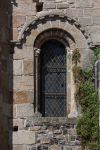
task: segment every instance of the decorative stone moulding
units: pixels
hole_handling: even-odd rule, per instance
[[[67,23],[67,22],[72,26],[73,26],[80,31],[86,40],[89,47],[89,49],[92,45],[93,47],[93,43],[90,36],[86,31],[85,33],[85,29],[81,27],[81,26],[77,21],[73,19],[69,16],[67,16],[67,14],[61,11],[57,10],[56,11],[55,10],[51,11],[45,11],[38,13],[37,14],[35,18],[30,22],[26,23],[23,28],[19,34],[18,39],[18,40],[13,42],[17,45],[21,45],[26,41],[26,37],[30,35],[32,30],[34,29],[35,30],[37,29],[39,24],[43,25],[47,23],[49,21],[51,21],[52,24],[52,21],[59,20],[60,22]],[[52,29],[52,26],[51,27]]]
[[[67,110],[66,108],[67,112],[69,118],[77,117],[77,113],[74,95],[75,95],[75,89],[73,80],[72,67],[72,60],[71,62],[72,56],[72,52],[76,49],[74,48],[79,48],[81,51],[82,58],[81,65],[83,66],[87,66],[90,64],[90,60],[88,59],[90,56],[90,52],[89,50],[91,46],[93,44],[90,37],[88,33],[85,32],[84,28],[82,28],[80,24],[75,20],[68,16],[64,12],[56,10],[57,11],[45,11],[38,13],[37,14],[35,18],[30,22],[26,23],[23,28],[19,34],[17,42],[16,40],[14,45],[22,47],[25,42],[26,47],[27,46],[30,46],[34,54],[36,49],[40,49],[42,44],[51,38],[51,39],[55,39],[59,41],[65,45],[67,57],[67,63],[66,67],[68,68],[67,71],[67,90]],[[34,73],[35,75],[34,82],[36,87],[34,87],[34,89],[38,89],[38,78],[37,80],[38,74],[38,70],[37,65],[36,64]],[[35,115],[39,114],[38,111],[38,106],[37,104],[37,108],[35,105]],[[34,57],[35,64],[39,63],[38,62],[38,58],[36,57]],[[35,93],[37,97],[36,103],[38,104],[38,98],[38,93]],[[71,90],[71,87],[73,87],[73,90]]]

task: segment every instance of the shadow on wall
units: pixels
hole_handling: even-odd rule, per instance
[[[10,61],[11,63],[9,63],[9,60],[11,60],[10,52],[11,50],[11,46],[10,42],[12,39],[12,6],[13,4],[17,6],[15,0],[0,0],[0,150],[7,150],[12,149],[12,134],[13,124],[12,120],[13,116],[13,96],[12,98],[13,88],[13,79],[11,80],[12,82],[9,83],[9,78],[12,78],[13,71],[13,67],[12,61]],[[10,118],[10,122],[9,124],[9,120]],[[11,87],[10,89],[8,88]],[[8,65],[10,64],[10,66]]]

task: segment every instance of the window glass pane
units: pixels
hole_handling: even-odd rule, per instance
[[[40,97],[41,111],[43,115],[43,116],[50,117],[62,117],[66,116],[66,58],[65,47],[59,42],[55,40],[50,40],[42,45],[41,49],[40,62]]]

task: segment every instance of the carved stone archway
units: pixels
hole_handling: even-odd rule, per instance
[[[68,117],[75,117],[77,116],[77,112],[76,110],[74,94],[75,92],[75,87],[73,78],[72,67],[72,55],[73,51],[77,48],[79,48],[81,53],[81,64],[82,66],[86,66],[91,65],[91,62],[89,62],[90,53],[91,53],[90,47],[92,43],[92,42],[89,36],[81,26],[80,24],[63,13],[61,12],[56,12],[46,12],[40,13],[30,22],[24,26],[20,34],[19,35],[18,40],[16,43],[16,45],[24,45],[30,46],[33,51],[35,58],[34,60],[36,64],[35,68],[37,69],[34,73],[37,78],[38,74],[38,70],[37,66],[38,60],[39,49],[42,43],[48,39],[55,39],[61,42],[66,46],[67,46],[67,69],[68,67],[67,76],[67,80],[68,88],[67,86],[68,94],[68,100],[67,105]],[[39,79],[34,80],[36,87],[35,87],[38,91],[38,84],[37,80]],[[37,99],[38,101],[38,93],[37,95]],[[38,108],[35,109],[38,111]],[[35,102],[38,103],[37,101]]]
[[[61,29],[57,28],[51,28],[53,29],[49,29],[42,32],[36,37],[34,44],[35,55],[34,59],[35,63],[35,79],[34,83],[35,81],[35,86],[34,88],[36,92],[35,91],[36,103],[36,114],[38,114],[39,114],[39,112],[37,113],[38,109],[38,91],[39,93],[38,87],[39,83],[38,82],[38,78],[39,74],[38,69],[38,58],[41,51],[41,45],[45,42],[49,40],[56,40],[60,42],[65,46],[66,54],[66,72],[67,70],[66,74],[67,74],[66,78],[67,88],[66,93],[69,93],[65,95],[67,95],[66,101],[67,105],[66,111],[67,109],[67,114],[70,113],[71,105],[70,106],[71,100],[74,95],[71,90],[71,86],[73,79],[71,78],[72,74],[72,68],[71,63],[72,63],[71,59],[72,51],[70,49],[70,45],[69,41],[73,43],[73,48],[75,48],[75,42],[74,38],[69,34],[71,33],[68,33]]]

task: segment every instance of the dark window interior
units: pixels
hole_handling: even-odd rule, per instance
[[[40,63],[39,62],[40,66],[40,111],[44,117],[65,117],[66,115],[66,57],[65,46],[61,43],[55,40],[49,40],[41,46]]]

